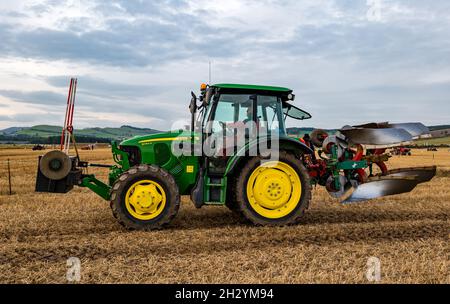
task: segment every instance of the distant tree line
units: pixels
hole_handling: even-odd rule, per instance
[[[13,135],[15,136],[0,134],[0,141],[9,143],[22,142],[28,142],[32,144],[60,144],[60,136],[39,137],[26,135]],[[102,138],[90,136],[75,136],[76,142],[83,143],[109,143],[114,139],[106,138]]]

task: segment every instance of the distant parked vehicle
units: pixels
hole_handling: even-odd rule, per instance
[[[393,149],[392,154],[393,155],[401,155],[405,156],[406,155],[410,156],[412,155],[411,150],[410,148],[402,147],[397,147]]]
[[[435,147],[429,147],[428,146],[427,151],[437,151],[439,150]]]
[[[95,144],[90,144],[81,148],[83,150],[94,150],[95,146]]]
[[[38,145],[33,146],[32,149],[34,151],[38,151],[45,150],[45,146],[37,144]]]

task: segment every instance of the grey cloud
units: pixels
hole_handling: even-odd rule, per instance
[[[16,115],[11,115],[7,116],[3,115],[4,116],[0,116],[0,121],[12,121],[22,123],[31,123],[35,122],[38,123],[43,119],[51,117],[51,115],[45,115],[47,114],[42,115],[28,114],[14,114]]]
[[[415,18],[419,17],[418,15],[428,14],[432,18],[449,16],[447,15],[450,10],[450,3],[445,0],[426,1],[418,0],[398,0],[394,1],[390,0],[380,1],[380,9],[381,17],[383,18],[390,6],[399,5],[405,8],[415,10],[412,12],[409,11],[405,12],[398,11],[396,15],[397,19],[402,19],[402,17],[409,16],[409,18]],[[339,11],[347,16],[352,15],[358,17],[365,17],[369,8],[372,5],[366,1],[342,0],[338,0],[333,2],[334,5]]]
[[[5,12],[0,12],[0,16],[4,16],[14,18],[23,18],[28,16],[28,15],[22,12],[12,11],[3,11]]]
[[[6,115],[0,115],[0,122],[3,121],[11,121],[11,117]]]
[[[133,99],[137,97],[146,97],[158,94],[169,88],[163,86],[145,85],[133,85],[106,81],[102,79],[92,77],[84,75],[78,76],[78,81],[77,92],[89,96],[115,99],[120,98],[126,98]],[[45,78],[46,82],[51,85],[60,88],[68,88],[70,79],[66,76],[51,76]]]
[[[414,115],[429,115],[428,119],[443,120],[441,113],[448,111],[449,84],[421,85],[419,81],[446,73],[450,64],[449,16],[450,6],[449,1],[385,1],[388,5],[399,3],[418,12],[411,15],[400,13],[390,22],[369,22],[364,19],[367,9],[366,1],[338,0],[333,3],[343,16],[325,20],[318,6],[305,13],[313,21],[299,25],[292,38],[284,42],[268,43],[265,38],[270,33],[230,26],[212,27],[205,24],[205,18],[222,18],[208,11],[188,13],[186,1],[136,1],[114,0],[110,1],[96,1],[95,12],[106,24],[106,29],[94,29],[85,25],[90,21],[85,18],[69,18],[61,22],[61,30],[37,28],[26,29],[16,24],[0,24],[0,56],[89,63],[100,69],[105,65],[136,68],[188,61],[195,62],[202,58],[222,61],[218,73],[230,79],[248,82],[258,79],[267,82],[280,81],[305,92],[297,92],[298,100],[305,100],[305,109],[311,111],[317,124],[333,124],[338,127],[346,123],[377,119],[382,114],[409,118],[409,108],[416,108]],[[154,98],[168,88],[163,87],[119,84],[120,79],[111,82],[82,74],[79,78],[78,105],[96,112],[134,114],[166,120],[168,125],[175,116],[189,116],[183,99],[188,88],[180,89],[181,84],[170,88],[180,99],[165,105],[156,102]],[[42,92],[29,93],[3,90],[0,94],[17,101],[43,105],[64,104],[65,94]],[[68,86],[68,77],[57,76],[44,78],[46,82],[61,91]],[[265,5],[289,8],[292,1],[266,1]],[[46,1],[44,6],[31,8],[38,15],[56,2]],[[227,62],[241,59],[246,59],[242,66],[230,66]],[[302,62],[305,66],[289,66],[297,61]],[[248,20],[234,20],[251,23],[251,15]],[[266,65],[265,58],[274,59]],[[422,13],[431,17],[423,18]]]
[[[448,113],[450,113],[450,83],[442,84],[416,85],[385,85],[371,86],[355,90],[344,90],[337,92],[322,92],[307,94],[297,93],[297,100],[300,100],[302,108],[310,111],[313,115],[311,122],[317,126],[328,127],[341,127],[346,124],[356,124],[375,121],[420,121],[429,124],[436,124],[448,122]]]
[[[10,56],[51,60],[59,60],[63,59],[71,61],[71,60],[100,61],[104,64],[121,65],[125,64],[136,65],[143,65],[147,63],[146,57],[133,49],[131,45],[123,43],[122,39],[118,36],[109,40],[106,32],[104,37],[100,32],[89,33],[80,36],[73,33],[44,29],[39,29],[31,31],[24,31],[16,33],[9,32],[10,35],[1,34],[6,42],[3,48],[3,52]]]
[[[412,85],[396,85],[382,85],[369,87],[363,90],[375,94],[381,92],[392,95],[415,96],[422,94],[422,95],[427,96],[431,99],[435,100],[439,97],[443,97],[444,99],[449,101],[448,103],[450,108],[450,83],[438,83],[434,84],[424,84],[420,85],[416,84]]]
[[[109,2],[109,6],[118,6],[122,9],[127,13],[133,15],[140,15],[144,14],[155,15],[161,16],[161,15],[178,13],[188,8],[188,1],[184,0],[171,0],[149,1],[139,1],[117,0]]]
[[[227,28],[212,28],[206,24],[200,16],[184,13],[183,9],[186,5],[184,1],[144,2],[117,1],[108,6],[104,3],[99,4],[98,8],[107,11],[108,7],[116,9],[115,3],[120,5],[127,15],[139,14],[143,16],[131,21],[126,21],[122,19],[105,19],[107,30],[97,30],[82,27],[88,22],[82,18],[71,18],[64,21],[68,30],[53,30],[42,28],[27,30],[20,27],[7,24],[0,26],[0,37],[4,43],[0,47],[0,54],[17,57],[50,60],[82,61],[105,65],[132,66],[151,66],[164,64],[170,61],[197,57],[206,55],[212,57],[231,57],[238,54],[241,44],[246,42],[246,38],[256,33],[243,33]],[[41,11],[45,8],[35,8]],[[156,16],[153,20],[150,16]]]
[[[0,90],[0,95],[11,99],[17,102],[19,102],[40,105],[57,105],[64,104],[65,96],[61,94],[49,91],[34,91],[30,92],[15,90]]]
[[[89,96],[84,97],[80,96],[77,100],[77,104],[87,110],[95,112],[123,114],[125,116],[128,114],[134,114],[146,117],[169,121],[175,117],[187,115],[187,103],[186,106],[186,110],[184,111],[179,107],[179,103],[169,104],[165,103],[149,102],[142,101],[136,102],[131,102],[125,98],[112,100],[104,98],[96,98]]]
[[[288,56],[311,56],[320,57],[338,62],[342,57],[351,59],[365,69],[372,68],[377,70],[390,67],[411,66],[426,66],[431,64],[450,65],[450,56],[446,56],[450,51],[450,42],[446,37],[448,33],[433,29],[419,30],[415,27],[396,27],[389,24],[381,24],[371,23],[363,26],[347,24],[333,24],[319,27],[315,26],[302,26],[297,29],[295,37],[292,41],[274,44],[272,43],[266,46]]]
[[[177,46],[180,41],[177,37],[176,29],[169,30],[166,26],[157,25],[148,33],[139,37],[138,31],[132,34],[125,29],[121,32],[99,31],[94,31],[81,34],[45,29],[40,29],[29,31],[20,31],[15,33],[7,28],[0,29],[0,37],[3,41],[0,51],[5,55],[26,58],[35,58],[49,60],[87,61],[100,64],[126,66],[143,66],[160,64],[172,59],[186,58],[190,50],[183,50],[183,41]]]
[[[117,97],[113,99],[105,97],[97,97],[87,94],[77,94],[75,109],[80,108],[97,113],[117,113],[125,115],[130,114],[135,114],[150,118],[154,118],[164,120],[176,116],[183,115],[184,111],[180,111],[179,107],[171,105],[155,103],[146,103],[141,101],[137,102],[131,102],[129,98],[125,97]],[[53,107],[47,111],[55,110],[55,105],[59,107],[61,116],[66,104],[67,96],[49,91],[45,91],[27,92],[11,90],[0,90],[0,95],[11,99],[16,102],[26,103],[44,107],[44,109],[49,106]],[[45,115],[39,115],[40,118],[44,118]],[[54,116],[54,113],[47,116],[51,117]]]
[[[268,52],[282,56],[320,56],[336,60],[342,57],[355,57],[365,68],[381,64],[393,66],[415,63],[427,64],[434,63],[449,63],[450,41],[446,39],[449,31],[432,25],[439,24],[437,20],[388,24],[364,21],[352,22],[342,22],[320,26],[306,25],[299,26],[292,40],[281,43],[268,43],[255,41],[254,37],[261,37],[265,33],[256,31],[244,31],[233,28],[213,28],[205,24],[202,17],[209,12],[186,14],[187,1],[118,1],[96,1],[96,12],[107,17],[112,12],[123,16],[137,16],[132,22],[121,19],[106,19],[107,30],[84,29],[87,19],[71,18],[64,21],[69,25],[69,30],[63,31],[44,29],[25,30],[8,25],[0,27],[0,37],[4,42],[0,48],[1,53],[11,56],[52,60],[76,60],[108,65],[131,66],[147,66],[164,64],[170,61],[205,56],[216,58],[236,58],[243,50],[261,53]],[[333,4],[345,13],[364,17],[368,7],[364,1],[337,1]],[[448,11],[450,5],[444,1],[433,2],[433,5],[412,1],[418,10],[423,9],[437,11]],[[44,12],[48,6],[55,5],[50,0],[33,9]],[[425,52],[431,53],[426,58],[422,58]],[[312,14],[317,18],[320,14],[314,11]],[[412,2],[399,2],[410,6]]]
[[[0,122],[2,121],[18,123],[27,125],[34,124],[38,124],[44,120],[42,119],[51,121],[51,119],[55,117],[53,116],[49,113],[50,114],[43,114],[39,115],[31,114],[24,114],[4,115],[0,115]]]
[[[11,43],[12,39],[12,33],[11,35],[12,27],[10,24],[4,23],[0,23],[0,41],[3,43],[0,43],[0,53],[6,53],[8,48],[9,43]]]
[[[56,4],[56,3],[48,1],[47,3],[42,3],[29,5],[27,6],[27,10],[31,11],[39,15],[46,12],[49,12],[52,5]]]

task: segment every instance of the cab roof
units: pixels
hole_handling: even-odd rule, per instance
[[[251,90],[268,91],[277,92],[288,93],[292,92],[292,90],[288,88],[283,87],[271,86],[254,85],[242,84],[215,84],[211,86],[222,89],[241,90]]]

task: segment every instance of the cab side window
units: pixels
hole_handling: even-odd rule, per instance
[[[257,117],[257,122],[260,128],[260,132],[269,132],[273,131],[282,132],[284,131],[284,126],[283,122],[282,111],[278,97],[274,96],[258,96]]]

